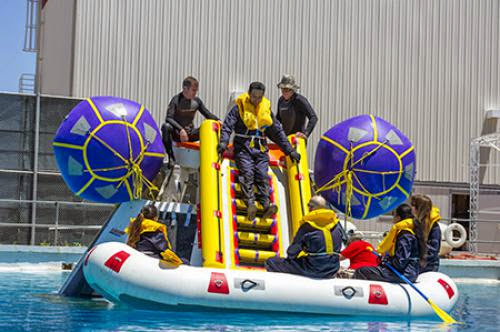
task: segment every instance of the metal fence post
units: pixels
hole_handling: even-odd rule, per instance
[[[56,212],[55,221],[54,238],[54,246],[58,246],[58,232],[59,220],[59,216],[60,206],[58,201],[55,202]]]

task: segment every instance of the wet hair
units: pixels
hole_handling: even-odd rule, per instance
[[[414,219],[414,230],[417,237],[419,241],[420,257],[420,267],[424,266],[427,253],[427,241],[430,230],[430,214],[432,207],[432,201],[427,195],[416,194],[411,197],[410,201],[412,206],[416,209],[416,215]]]
[[[140,212],[135,219],[129,226],[129,234],[127,242],[128,245],[136,249],[136,245],[140,238],[140,231],[142,224],[143,219],[155,219],[158,215],[158,209],[152,204],[148,204],[142,208]]]
[[[188,89],[192,87],[190,86],[198,86],[199,84],[198,80],[192,76],[188,76],[183,80],[182,87]]]
[[[248,93],[250,94],[253,90],[259,90],[265,92],[265,85],[263,83],[259,82],[252,82],[249,87]]]

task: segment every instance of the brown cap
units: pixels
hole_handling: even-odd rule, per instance
[[[286,74],[282,76],[281,80],[277,85],[278,88],[283,89],[290,89],[294,91],[297,91],[300,87],[296,84],[295,79],[292,75],[291,75]]]

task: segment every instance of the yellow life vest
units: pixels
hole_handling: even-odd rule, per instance
[[[429,230],[432,229],[432,228],[436,222],[437,222],[441,219],[440,212],[439,208],[435,206],[433,206],[430,213],[430,225]]]
[[[338,217],[334,211],[329,209],[321,208],[310,212],[304,216],[300,221],[300,225],[307,223],[316,229],[322,231],[325,241],[326,251],[323,253],[309,253],[303,250],[298,254],[297,258],[310,255],[330,255],[334,253],[334,245],[331,233],[331,230],[336,226],[339,221]]]
[[[168,238],[167,230],[165,225],[154,220],[144,218],[142,221],[140,230],[139,231],[140,234],[151,232],[161,231],[163,234],[167,243],[168,248],[160,254],[162,258],[166,261],[174,264],[179,265],[183,263],[181,259],[172,251],[172,248]],[[131,218],[130,224],[135,223],[135,218]],[[126,233],[129,234],[129,229],[130,225],[125,230]]]
[[[243,93],[237,98],[235,102],[238,107],[239,114],[246,127],[250,130],[260,130],[262,131],[273,124],[271,113],[271,103],[267,98],[263,97],[260,103],[255,107],[250,101],[250,97],[248,93]]]
[[[414,235],[413,226],[413,218],[409,218],[398,222],[392,226],[389,232],[386,236],[378,246],[376,251],[383,256],[387,253],[391,256],[394,256],[395,252],[395,244],[398,234],[402,231],[407,231]]]

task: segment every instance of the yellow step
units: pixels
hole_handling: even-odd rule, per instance
[[[245,201],[241,199],[235,199],[235,203],[237,210],[242,211],[246,211],[247,209],[247,205]],[[259,212],[263,212],[263,206],[258,202],[255,203]]]
[[[271,251],[258,250],[248,249],[236,249],[236,255],[240,257],[239,258],[240,263],[251,263],[253,264],[258,263],[263,264],[268,258],[273,257],[277,255],[275,252]]]
[[[238,239],[240,246],[245,245],[263,247],[271,247],[273,243],[277,240],[277,236],[269,234],[264,234],[249,232],[237,232]]]
[[[258,217],[251,221],[246,218],[246,216],[242,215],[237,215],[236,218],[237,223],[238,227],[239,228],[255,230],[263,231],[264,230],[268,231],[272,225],[273,223],[273,219],[269,218],[263,219]]]

